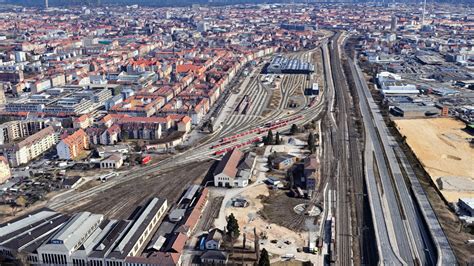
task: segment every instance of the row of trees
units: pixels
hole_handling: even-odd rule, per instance
[[[227,222],[226,233],[228,237],[232,240],[234,240],[238,238],[240,234],[240,231],[238,222],[233,213],[231,213],[227,218]],[[260,254],[259,260],[258,262],[258,266],[270,266],[269,254],[268,253],[266,249],[263,249]]]
[[[267,145],[278,145],[282,144],[282,139],[280,136],[279,132],[277,132],[275,136],[274,136],[272,131],[270,129],[267,134],[263,139],[264,144]]]
[[[293,123],[290,129],[290,134],[293,135],[304,132],[304,131],[309,130],[315,130],[317,127],[317,122],[316,120],[312,120],[309,124],[304,125],[304,127],[302,128],[298,127],[298,125],[294,124]]]
[[[308,136],[307,142],[308,148],[311,154],[315,152],[316,150],[316,137],[320,138],[319,137],[319,135],[317,136],[315,136],[311,131]]]
[[[267,145],[278,145],[282,144],[282,140],[278,131],[275,136],[274,136],[272,131],[270,129],[267,134],[263,139],[264,144]],[[310,153],[314,153],[316,150],[317,144],[316,146],[316,141],[319,137],[319,134],[313,134],[311,131],[308,136],[307,143],[308,148],[310,152]],[[299,131],[298,127],[296,125],[292,125],[290,132],[292,134]]]

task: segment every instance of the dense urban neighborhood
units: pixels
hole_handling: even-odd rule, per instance
[[[474,5],[458,3],[317,2],[233,4],[216,2],[158,7],[136,4],[106,4],[99,1],[86,1],[62,5],[46,0],[40,4],[0,2],[0,265],[90,265],[94,266],[207,265],[415,265],[472,265],[474,256]]]

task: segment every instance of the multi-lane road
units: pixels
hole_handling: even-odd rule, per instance
[[[365,141],[364,159],[365,165],[365,179],[372,213],[372,217],[378,246],[379,263],[384,265],[388,264],[395,265],[455,265],[456,261],[448,242],[441,229],[434,213],[408,163],[399,164],[401,160],[407,161],[399,151],[396,155],[395,149],[398,145],[391,136],[381,114],[370,93],[364,77],[360,69],[349,59],[349,64],[353,75],[359,100],[359,106],[364,123]],[[406,184],[404,173],[407,173],[411,183]]]
[[[382,198],[389,203],[395,201],[398,205],[392,207],[398,209],[400,213],[400,220],[391,220],[393,226],[399,233],[390,235],[392,246],[399,246],[399,258],[407,264],[440,265],[456,265],[456,260],[448,241],[441,228],[435,214],[428,201],[425,194],[411,168],[388,129],[379,110],[372,97],[364,77],[358,66],[350,61],[351,68],[356,84],[357,91],[360,97],[365,100],[360,102],[369,141],[374,145],[372,150],[380,172],[382,167],[386,167],[385,176],[379,175],[384,187],[392,187],[394,194],[389,194],[385,189]],[[404,236],[410,243],[411,254],[401,250]],[[406,184],[404,173],[410,182]],[[406,235],[399,235],[405,230]]]

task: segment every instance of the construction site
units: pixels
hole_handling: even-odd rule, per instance
[[[294,212],[293,208],[301,202],[308,202],[308,200],[292,198],[287,196],[284,191],[274,191],[269,189],[266,184],[262,183],[250,188],[238,196],[248,201],[248,206],[244,208],[242,207],[227,206],[225,209],[226,216],[234,214],[239,223],[242,233],[247,234],[247,239],[253,241],[253,230],[256,229],[260,238],[260,247],[265,249],[271,254],[275,256],[274,260],[279,260],[281,255],[298,253],[298,258],[304,260],[310,260],[313,254],[305,253],[301,253],[308,244],[309,237],[305,222],[308,216],[298,214]]]
[[[457,202],[459,198],[468,197],[474,197],[474,188],[472,184],[474,183],[474,151],[470,146],[469,141],[470,135],[464,131],[465,124],[457,120],[449,118],[438,118],[434,119],[406,119],[394,120],[399,131],[402,136],[406,136],[406,141],[431,178],[448,202]]]

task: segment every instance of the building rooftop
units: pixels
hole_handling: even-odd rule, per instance
[[[93,214],[89,212],[83,212],[74,215],[58,232],[53,235],[49,241],[49,245],[54,249],[53,245],[57,248],[61,249],[64,248],[69,251],[69,252],[79,248],[85,241],[93,232],[102,221],[104,218],[104,216],[100,214]]]

